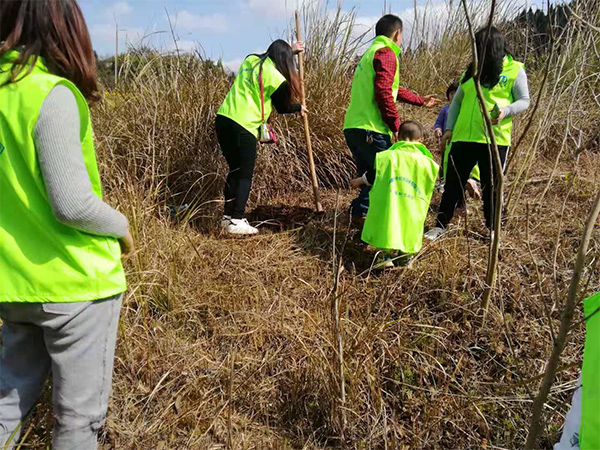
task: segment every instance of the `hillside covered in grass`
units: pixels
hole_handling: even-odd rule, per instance
[[[109,419],[102,438],[105,449],[209,450],[216,449],[521,449],[527,436],[532,401],[538,389],[569,284],[584,225],[600,183],[600,32],[600,13],[594,0],[572,2],[574,14],[555,13],[547,20],[517,11],[499,25],[509,38],[515,57],[526,64],[532,95],[532,108],[517,121],[505,185],[505,210],[497,284],[485,322],[480,311],[489,251],[479,202],[473,201],[444,238],[427,245],[411,265],[381,274],[370,270],[375,254],[361,243],[358,233],[349,226],[348,206],[354,194],[347,186],[355,170],[341,130],[354,68],[363,48],[354,31],[355,13],[327,13],[318,5],[303,11],[307,41],[307,87],[311,129],[325,214],[314,214],[301,119],[275,117],[280,144],[260,147],[249,217],[263,232],[247,240],[220,236],[221,192],[227,170],[214,133],[214,117],[232,81],[220,63],[203,60],[201,54],[165,55],[145,48],[122,55],[119,83],[108,81],[103,100],[91,110],[108,200],[128,216],[139,249],[126,261],[129,283],[122,316]],[[406,52],[402,60],[402,84],[422,94],[442,93],[466,68],[471,50],[460,3],[441,28],[423,27],[422,44]],[[557,441],[580,367],[584,329],[580,310],[544,415],[545,426],[538,448],[548,448]],[[582,295],[600,290],[600,235],[595,231],[583,281]],[[27,433],[28,448],[42,448],[50,427],[47,402],[39,407]],[[400,105],[401,118],[421,121],[429,131],[425,142],[440,159],[432,128],[438,111]],[[441,195],[435,194],[427,226],[431,226]],[[479,23],[487,19],[485,7],[473,12]],[[190,205],[174,218],[169,207]]]

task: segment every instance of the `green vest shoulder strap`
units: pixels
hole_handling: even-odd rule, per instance
[[[101,197],[101,185],[94,147],[92,128],[87,103],[73,83],[49,73],[42,61],[38,60],[31,72],[16,82],[0,87],[0,141],[5,149],[0,156],[0,190],[2,197],[0,204],[0,274],[0,302],[39,303],[91,301],[110,297],[125,292],[126,284],[117,240],[109,237],[93,236],[63,225],[54,216],[39,167],[36,147],[33,135],[41,107],[51,90],[58,84],[64,84],[72,91],[79,105],[82,154],[94,192]],[[15,52],[4,55],[0,62],[0,86],[7,80],[15,57]]]
[[[266,58],[262,64],[259,57],[252,55],[244,60],[233,84],[217,114],[230,118],[258,138],[259,129],[262,124],[261,97],[259,78],[260,71],[262,65],[262,74],[264,93],[264,104],[265,122],[269,118],[272,112],[271,96],[286,80],[276,67],[274,63],[270,58]]]
[[[373,64],[375,55],[380,49],[387,48],[392,49],[397,57],[395,74],[392,89],[393,98],[397,98],[400,83],[399,68],[399,62],[398,58],[401,53],[400,47],[390,39],[384,36],[378,36],[362,57],[356,69],[351,90],[351,100],[345,118],[344,129],[360,129],[372,131],[383,134],[391,135],[392,133],[389,127],[383,119],[375,98],[375,89],[374,85],[375,77],[375,70]]]

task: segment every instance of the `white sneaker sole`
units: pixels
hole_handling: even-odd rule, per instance
[[[234,236],[254,236],[258,234],[258,232],[235,232],[227,231],[228,230],[224,231],[229,235]]]
[[[377,264],[372,268],[375,270],[384,270],[396,268],[393,262],[389,261],[388,262],[384,262]]]
[[[255,235],[259,233],[260,232],[256,229],[252,230],[242,230],[232,229],[226,228],[225,230],[228,234],[232,235],[243,236]]]

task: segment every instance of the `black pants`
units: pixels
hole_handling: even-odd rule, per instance
[[[452,219],[457,206],[464,198],[464,191],[471,172],[475,165],[479,164],[481,177],[481,181],[485,220],[488,228],[492,228],[494,219],[493,214],[494,210],[493,206],[494,190],[491,184],[492,174],[495,181],[497,179],[491,156],[491,148],[486,144],[467,142],[454,142],[449,155],[445,187],[437,219],[437,226],[446,228]],[[502,165],[504,167],[508,151],[508,146],[498,146]]]
[[[257,140],[255,136],[230,118],[218,115],[216,119],[216,129],[219,142],[222,152],[229,166],[229,171],[224,190],[225,203],[224,214],[236,219],[243,219],[251,188],[257,152]]]
[[[356,165],[359,176],[374,169],[375,159],[377,153],[391,148],[391,136],[360,129],[346,129],[344,132],[347,144],[351,151]],[[365,185],[361,187],[358,197],[352,203],[351,210],[354,217],[365,217],[369,207],[369,194],[371,187]]]

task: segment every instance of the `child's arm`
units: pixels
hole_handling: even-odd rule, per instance
[[[350,182],[351,187],[355,189],[362,187],[365,184],[363,178],[361,177],[353,179]]]
[[[368,186],[372,186],[375,180],[375,170],[371,170],[369,171],[364,173],[361,177],[353,179],[350,183],[353,188],[359,188],[364,185]]]
[[[444,107],[440,112],[435,122],[434,126],[434,130],[438,138],[441,138],[442,135],[444,130],[445,124],[447,117],[448,108]]]

